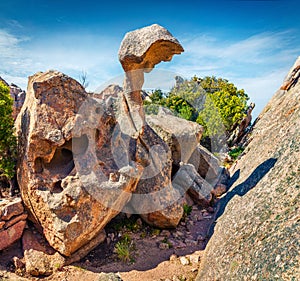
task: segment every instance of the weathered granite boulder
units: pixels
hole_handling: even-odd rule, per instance
[[[210,205],[212,198],[213,186],[200,176],[192,164],[181,164],[179,169],[175,175],[172,182],[174,187],[179,190],[182,190],[183,195],[186,191],[194,202],[198,204],[203,207],[207,207]]]
[[[24,211],[24,209],[21,198],[13,198],[0,199],[0,251],[10,246],[16,241],[21,238],[24,228],[26,224],[27,215]]]
[[[88,99],[88,95],[79,83],[66,75],[55,71],[49,71],[44,73],[39,73],[29,78],[28,90],[25,102],[19,115],[16,124],[19,140],[18,180],[22,197],[29,213],[30,217],[42,231],[50,245],[64,256],[79,255],[84,255],[103,240],[102,230],[105,226],[122,208],[129,199],[138,182],[138,176],[131,177],[125,167],[118,167],[114,162],[111,150],[112,128],[115,124],[113,113],[105,109],[105,104],[99,104],[93,99]],[[117,175],[115,181],[110,181],[110,176],[113,172]]]
[[[121,63],[124,70],[129,71],[137,69],[152,69],[154,66],[162,61],[171,61],[173,54],[180,54],[184,51],[182,47],[176,38],[172,36],[170,32],[161,26],[157,24],[153,24],[153,25],[129,32],[125,36],[121,44],[119,51],[119,59]]]
[[[300,157],[300,132],[299,128],[300,120],[300,80],[290,80],[290,74],[298,72],[299,59],[292,69],[285,82],[291,82],[285,89],[278,90],[260,114],[251,134],[252,140],[245,149],[245,153],[232,169],[230,183],[231,187],[228,193],[222,197],[218,205],[217,220],[212,236],[206,248],[204,257],[196,280],[300,280],[300,229],[299,218],[300,186],[299,182],[300,176],[299,161]]]
[[[207,180],[209,182],[213,181],[217,178],[218,178],[220,174],[222,169],[220,168],[219,159],[215,156],[209,151],[206,148],[199,144],[193,152],[189,159],[188,158],[188,163],[193,164],[195,167],[200,176]]]
[[[179,54],[184,51],[178,40],[174,37],[164,28],[154,23],[153,25],[129,32],[125,36],[121,43],[119,51],[119,60],[125,72],[124,89],[123,97],[126,104],[126,106],[123,118],[128,118],[127,123],[134,123],[135,131],[140,133],[142,132],[142,128],[145,124],[145,119],[143,107],[143,103],[141,93],[144,80],[144,72],[150,72],[154,67],[154,66],[162,61],[170,61],[174,54]]]
[[[181,162],[187,163],[191,157],[198,145],[200,141],[203,131],[203,127],[198,124],[194,122],[191,122],[181,118],[163,113],[156,115],[151,115],[147,116],[146,121],[150,126],[162,139],[170,148],[172,155],[172,159],[173,165],[175,170],[179,168],[180,161]]]

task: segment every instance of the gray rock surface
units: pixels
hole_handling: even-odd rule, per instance
[[[206,148],[199,144],[194,150],[192,154],[188,160],[188,163],[193,164],[195,167],[200,176],[209,182],[215,180],[219,177],[221,172],[220,163],[219,159],[215,156],[209,151]]]
[[[279,90],[265,107],[254,127],[251,136],[252,140],[246,148],[245,154],[231,170],[231,187],[228,193],[222,198],[218,207],[217,220],[212,237],[207,245],[204,258],[198,276],[196,280],[300,280],[300,226],[299,221],[300,215],[299,211],[300,193],[300,168],[299,164],[300,154],[300,132],[299,128],[300,120],[300,80],[292,87],[286,91]],[[290,73],[294,72],[292,67]]]
[[[173,55],[182,53],[184,51],[182,47],[176,38],[172,36],[170,32],[161,26],[157,24],[153,24],[153,25],[129,32],[125,36],[121,44],[119,51],[119,59],[125,71],[128,71],[136,69],[151,69],[157,64],[162,61],[170,61]]]

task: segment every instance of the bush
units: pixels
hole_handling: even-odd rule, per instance
[[[15,172],[16,152],[16,137],[14,134],[14,121],[12,115],[12,111],[13,101],[10,95],[9,87],[4,84],[0,81],[0,176],[6,178],[10,181],[14,176]]]
[[[164,106],[169,108],[177,116],[191,121],[195,121],[204,127],[203,140],[212,139],[223,144],[225,140],[224,137],[227,137],[234,126],[243,119],[246,113],[248,97],[244,90],[240,90],[232,83],[225,79],[213,77],[199,78],[195,76],[190,80],[186,80],[172,88],[170,92],[164,95],[160,90],[156,90],[150,94],[151,102],[145,101],[146,109],[146,113],[157,114],[159,106]]]
[[[117,254],[119,259],[123,261],[124,262],[134,262],[134,260],[132,256],[132,252],[134,251],[134,245],[129,235],[127,234],[125,234],[121,239],[121,240],[116,243],[115,247],[115,251]]]

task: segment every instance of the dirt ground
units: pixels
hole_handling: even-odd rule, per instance
[[[190,280],[195,280],[201,260],[202,252],[208,241],[208,231],[215,218],[215,214],[213,208],[206,210],[194,205],[189,215],[181,221],[180,225],[176,229],[162,230],[151,227],[145,224],[139,217],[134,215],[129,218],[124,214],[120,214],[106,226],[107,240],[97,247],[84,258],[78,262],[60,269],[52,275],[47,277],[32,277],[25,273],[25,270],[16,270],[12,260],[14,256],[21,258],[23,257],[21,241],[17,242],[8,249],[0,252],[0,280],[63,280],[72,281],[83,280],[87,281],[98,280],[100,272],[109,273],[118,273],[123,281],[138,281],[143,280],[148,281],[169,280],[173,281]],[[125,239],[129,241],[130,255],[125,257],[116,251],[116,245]],[[191,255],[195,258],[188,260]],[[182,261],[182,256],[187,258]]]

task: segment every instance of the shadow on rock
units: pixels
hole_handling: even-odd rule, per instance
[[[224,197],[221,198],[218,204],[216,215],[215,222],[210,229],[208,234],[210,238],[213,234],[217,219],[222,216],[228,203],[235,195],[244,196],[250,190],[255,187],[258,183],[274,166],[277,161],[277,158],[270,158],[265,161],[256,168],[251,174],[243,183],[239,184],[233,189],[227,193]],[[234,174],[230,179],[228,189],[230,189],[238,179],[240,175],[240,170],[237,170]]]

